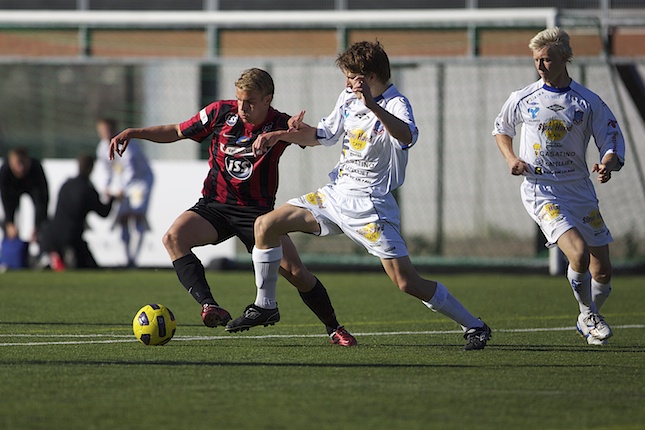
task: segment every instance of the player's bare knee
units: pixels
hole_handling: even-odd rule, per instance
[[[593,279],[597,282],[601,283],[602,284],[607,284],[611,281],[612,273],[612,271],[610,267],[609,270],[599,271],[592,274]]]
[[[580,273],[586,272],[589,268],[590,262],[590,255],[587,249],[577,249],[571,252],[566,256],[572,269]]]
[[[395,283],[401,292],[411,295],[416,296],[416,289],[413,283],[408,279],[401,277],[395,281]]]
[[[257,218],[256,219],[254,223],[254,233],[256,240],[260,239],[264,237],[269,226],[266,215],[262,215]]]
[[[179,240],[178,235],[171,229],[164,234],[162,238],[162,242],[164,246],[168,252],[174,252],[178,248],[178,244]]]

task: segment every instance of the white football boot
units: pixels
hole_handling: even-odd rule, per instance
[[[610,327],[606,323],[601,315],[592,313],[585,313],[587,314],[580,313],[576,325],[576,329],[579,334],[587,340],[588,344],[593,345],[603,345],[607,344],[607,339],[611,337],[613,334]]]

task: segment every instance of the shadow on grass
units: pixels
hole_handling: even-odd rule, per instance
[[[105,327],[109,326],[120,327],[131,327],[133,322],[95,322],[97,321],[89,322],[82,321],[72,322],[64,322],[60,321],[54,322],[42,322],[30,321],[0,321],[0,325],[13,325],[18,326],[22,325],[29,326],[43,326],[47,327],[56,326],[87,326],[89,327],[94,326]],[[196,327],[201,328],[205,325],[197,323],[182,323],[181,327]]]
[[[379,368],[402,369],[424,368],[428,369],[445,368],[465,369],[484,368],[533,368],[537,367],[560,368],[596,368],[596,364],[562,364],[550,365],[520,364],[515,365],[483,364],[425,364],[403,363],[309,363],[295,362],[291,363],[277,362],[189,362],[162,360],[143,361],[114,360],[116,361],[100,360],[83,361],[79,360],[22,360],[19,364],[30,366],[50,366],[54,365],[69,366],[157,366],[183,367],[181,366],[236,368],[270,367],[277,368]],[[15,361],[0,360],[0,365],[16,365]]]
[[[627,345],[623,346],[609,345],[604,346],[584,345],[526,345],[510,344],[504,345],[495,344],[495,345],[486,347],[490,350],[493,348],[497,350],[520,352],[569,352],[574,353],[578,352],[587,354],[592,353],[604,354],[608,353],[612,354],[624,352],[625,353],[645,353],[645,347],[637,346],[631,346]]]
[[[42,326],[48,327],[55,326],[95,326],[104,327],[108,326],[121,327],[132,327],[132,322],[128,323],[124,323],[120,322],[116,323],[112,322],[85,322],[81,321],[77,322],[45,322],[23,321],[0,321],[0,325],[9,325]]]

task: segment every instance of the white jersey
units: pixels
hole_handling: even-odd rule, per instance
[[[140,146],[134,140],[130,141],[127,149],[121,157],[115,157],[113,161],[108,159],[110,141],[106,139],[99,141],[97,149],[97,163],[102,171],[103,177],[102,189],[106,190],[110,190],[114,193],[126,191],[134,185],[140,187],[143,183],[147,188],[151,187],[154,179],[153,173],[146,156]]]
[[[600,160],[609,152],[617,155],[622,167],[625,155],[625,144],[623,135],[612,112],[598,95],[574,81],[567,87],[559,89],[547,86],[540,80],[522,89],[513,92],[503,106],[495,121],[493,135],[502,134],[514,137],[516,126],[522,123],[519,157],[529,165],[529,172],[525,173],[526,178],[541,182],[567,181],[589,178],[590,173],[586,161],[586,149],[592,135],[600,155]]]
[[[143,151],[136,141],[131,141],[121,157],[116,157],[111,162],[108,157],[109,141],[105,139],[100,141],[97,150],[97,160],[103,181],[101,189],[115,195],[122,194],[116,217],[133,214],[145,214],[148,208],[154,177],[153,172]]]
[[[333,112],[318,123],[317,130],[318,141],[322,145],[329,146],[334,144],[342,137],[342,151],[340,160],[329,176],[335,187],[341,191],[365,193],[377,196],[384,196],[403,184],[408,157],[407,150],[417,141],[418,133],[409,101],[398,91],[394,85],[390,85],[386,91],[375,100],[381,107],[408,124],[412,133],[412,141],[407,145],[391,136],[376,116],[353,92],[346,89],[340,94]]]

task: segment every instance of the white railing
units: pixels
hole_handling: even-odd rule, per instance
[[[0,29],[31,28],[74,28],[78,30],[80,44],[79,55],[88,56],[92,52],[90,32],[94,29],[182,29],[190,28],[205,29],[208,57],[218,57],[218,33],[220,29],[295,29],[324,28],[336,30],[337,50],[341,51],[347,47],[347,31],[351,29],[380,28],[396,29],[425,28],[469,28],[469,53],[476,56],[478,40],[476,27],[550,27],[558,23],[558,11],[554,8],[522,8],[518,9],[455,9],[433,10],[344,10],[322,11],[111,11],[50,11],[36,10],[0,11]]]
[[[317,27],[334,28],[339,26],[356,28],[373,27],[396,27],[400,28],[417,27],[462,27],[470,25],[503,26],[511,26],[555,25],[557,18],[557,8],[524,8],[520,9],[486,9],[410,10],[345,10],[323,11],[168,11],[164,12],[128,11],[0,11],[0,27],[73,27],[84,26],[96,28],[169,28],[202,27],[213,25],[223,28],[306,28]]]

